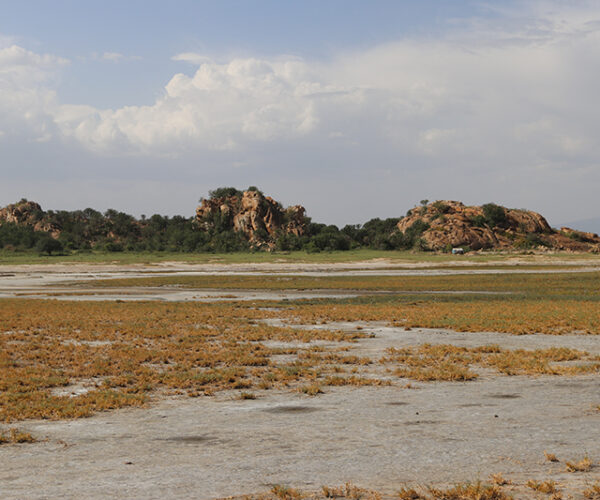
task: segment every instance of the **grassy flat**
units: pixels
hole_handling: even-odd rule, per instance
[[[168,262],[197,263],[199,264],[216,263],[228,264],[233,263],[347,263],[380,259],[384,259],[396,262],[428,262],[432,263],[455,262],[500,262],[515,258],[534,261],[541,257],[527,253],[519,254],[489,253],[473,254],[461,256],[423,252],[391,251],[362,249],[346,251],[311,253],[303,252],[245,252],[218,254],[157,252],[153,253],[112,252],[85,252],[62,255],[47,256],[38,254],[0,251],[0,265],[73,263],[145,264]],[[600,262],[600,255],[585,253],[571,253],[561,252],[541,256],[544,260],[553,261],[585,260]]]

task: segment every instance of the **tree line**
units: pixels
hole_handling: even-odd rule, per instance
[[[207,229],[201,229],[193,217],[155,215],[139,218],[110,208],[102,213],[91,208],[73,211],[43,211],[44,226],[59,228],[59,235],[55,239],[49,232],[33,230],[33,226],[6,222],[0,223],[0,248],[6,251],[35,251],[48,254],[78,251],[135,252],[156,252],[215,253],[241,251],[251,251],[252,247],[242,233],[235,232],[227,220],[219,221]],[[418,227],[402,233],[395,229],[400,218],[372,219],[364,224],[348,225],[341,227],[317,223],[306,217],[305,233],[299,236],[281,231],[270,237],[271,247],[278,251],[303,250],[309,252],[314,252],[368,248],[386,250],[408,249],[418,246],[419,236],[427,227]]]

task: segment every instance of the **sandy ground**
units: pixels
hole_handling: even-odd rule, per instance
[[[0,446],[0,498],[211,498],[265,491],[273,484],[284,484],[310,490],[347,481],[391,493],[403,484],[444,484],[488,478],[494,472],[521,484],[529,479],[558,481],[564,493],[580,499],[582,491],[600,477],[600,413],[595,407],[600,401],[598,377],[514,377],[487,375],[469,383],[412,383],[412,389],[401,386],[326,389],[326,394],[310,397],[291,392],[259,391],[257,400],[239,400],[236,393],[223,393],[213,398],[160,400],[146,409],[124,409],[81,420],[57,422],[33,421],[19,425],[44,441],[27,445]],[[519,336],[491,333],[462,333],[445,330],[417,329],[411,331],[363,322],[362,327],[376,337],[363,339],[354,346],[357,354],[377,356],[387,347],[439,342],[470,346],[498,343],[507,348],[565,346],[600,353],[598,338],[580,335],[558,336],[529,335]],[[580,460],[587,454],[598,463],[589,473],[566,473],[564,460]],[[562,462],[554,464],[544,461],[544,451],[555,453]],[[328,328],[356,328],[357,324],[336,323]],[[515,498],[536,498],[521,488]]]
[[[233,264],[227,265],[213,264],[162,263],[151,265],[138,264],[129,266],[102,264],[72,264],[3,266],[0,271],[0,298],[18,297],[25,298],[53,298],[71,300],[153,300],[178,301],[201,300],[205,301],[230,300],[268,300],[322,298],[334,298],[356,296],[355,292],[346,290],[330,291],[301,291],[293,290],[271,291],[229,290],[180,290],[175,287],[135,288],[108,291],[104,288],[82,288],[81,283],[89,280],[117,278],[135,278],[156,276],[245,275],[267,275],[275,273],[303,276],[432,276],[467,274],[519,274],[600,271],[600,264],[587,260],[562,261],[554,259],[527,261],[514,258],[500,263],[489,262],[490,266],[506,265],[506,269],[473,269],[473,261],[460,261],[440,263],[408,262],[400,264],[381,259],[363,262],[324,264],[300,263],[295,264],[283,263]],[[532,264],[565,265],[569,269],[519,269],[518,264]],[[442,266],[462,266],[458,269],[447,269]],[[360,292],[367,295],[374,292]]]
[[[555,453],[562,460],[582,459],[584,454],[600,458],[600,417],[590,410],[592,393],[597,392],[597,379],[583,377],[555,380],[514,377],[483,380],[466,384],[443,383],[424,385],[418,389],[380,388],[341,389],[313,398],[288,393],[266,394],[254,401],[198,399],[164,401],[148,410],[123,410],[77,421],[29,423],[26,428],[48,440],[31,445],[1,447],[0,494],[2,498],[209,498],[263,491],[273,483],[313,489],[346,481],[391,492],[404,483],[449,483],[487,478],[493,472],[516,481],[553,479],[563,484],[567,492],[575,494],[599,477],[598,468],[582,475],[566,473],[564,463],[552,464],[544,461],[544,450]]]

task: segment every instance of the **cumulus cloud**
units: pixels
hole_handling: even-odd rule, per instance
[[[58,107],[55,92],[50,88],[57,71],[69,63],[66,59],[47,54],[37,54],[16,45],[11,45],[0,49],[0,128],[7,137],[18,135],[25,137],[32,141],[50,140],[53,131],[56,127],[54,121],[54,115]]]
[[[315,111],[314,100],[319,93],[330,91],[329,87],[311,77],[307,63],[292,60],[272,61],[249,58],[232,60],[224,65],[205,61],[191,77],[182,73],[174,75],[166,86],[162,96],[151,106],[133,106],[112,110],[98,110],[87,108],[64,107],[56,114],[56,121],[64,134],[75,138],[93,149],[102,151],[117,148],[131,151],[165,153],[202,148],[214,150],[228,150],[253,141],[267,141],[297,137],[313,130],[318,121]]]
[[[453,158],[465,161],[509,160],[520,155],[520,162],[560,162],[571,156],[589,156],[596,153],[589,102],[594,99],[600,52],[600,12],[592,6],[560,8],[546,3],[533,3],[527,17],[507,10],[503,23],[475,20],[450,32],[443,40],[406,40],[355,53],[339,55],[326,64],[284,57],[271,60],[254,58],[235,59],[219,64],[199,53],[181,53],[172,58],[198,66],[193,74],[175,73],[155,103],[147,106],[129,106],[114,110],[62,106],[53,117],[61,132],[96,151],[124,153],[183,154],[187,151],[244,149],[256,143],[306,138],[317,134],[356,142],[376,131],[391,151],[430,158]]]
[[[342,53],[325,62],[282,56],[278,58],[236,58],[219,63],[199,53],[179,53],[171,59],[193,65],[193,72],[174,74],[156,101],[147,105],[105,109],[57,102],[49,75],[68,62],[50,55],[39,55],[13,45],[0,51],[0,110],[13,110],[0,119],[0,128],[8,134],[16,122],[28,124],[33,140],[69,140],[97,154],[200,158],[204,155],[230,155],[240,171],[253,163],[249,158],[277,157],[283,144],[306,162],[306,170],[323,168],[314,164],[314,150],[334,168],[357,168],[377,162],[383,176],[404,175],[436,186],[430,171],[440,179],[436,189],[441,193],[452,185],[459,191],[457,178],[476,175],[491,184],[529,182],[541,171],[554,174],[556,184],[577,172],[597,172],[600,149],[597,132],[597,83],[600,73],[600,8],[594,3],[527,2],[527,9],[505,9],[492,18],[462,20],[443,36],[435,39],[408,39],[350,53]],[[104,59],[119,61],[123,55],[105,53]]]

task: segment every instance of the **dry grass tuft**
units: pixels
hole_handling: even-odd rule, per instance
[[[555,454],[544,451],[544,455],[546,460],[549,462],[559,462],[559,460]]]
[[[249,392],[244,392],[244,391],[240,393],[239,398],[239,399],[244,400],[254,400],[258,397],[253,393]]]
[[[586,499],[591,500],[600,500],[600,482],[596,482],[596,483],[592,485],[583,492],[583,495]]]
[[[427,500],[427,496],[425,496],[421,493],[412,488],[403,488],[397,492],[397,496],[399,500]]]
[[[315,396],[319,394],[323,394],[324,392],[318,384],[312,384],[304,386],[303,386],[299,388],[300,392],[309,396]]]
[[[480,482],[457,485],[449,489],[445,490],[430,488],[430,492],[434,500],[509,500],[513,497],[504,492],[496,485],[485,485]]]
[[[492,474],[490,477],[492,484],[499,486],[507,485],[512,484],[512,481],[503,477],[504,476],[500,473],[495,473],[497,474]]]
[[[528,487],[536,491],[547,494],[552,494],[557,492],[556,484],[553,480],[549,480],[541,482],[533,480],[529,480],[527,483]]]
[[[373,500],[381,500],[381,494],[375,491],[358,487],[350,483],[346,483],[344,486],[335,487],[323,486],[321,491],[325,498],[336,498]]]
[[[301,499],[305,496],[299,491],[295,489],[281,485],[276,484],[271,487],[271,493],[277,498],[284,500],[292,500]]]
[[[12,428],[6,433],[0,433],[0,444],[12,444],[33,443],[37,441],[30,433],[24,432],[16,428]]]
[[[590,458],[586,455],[583,459],[577,462],[572,462],[566,461],[565,463],[567,472],[585,472],[589,471],[592,467],[593,463]]]

